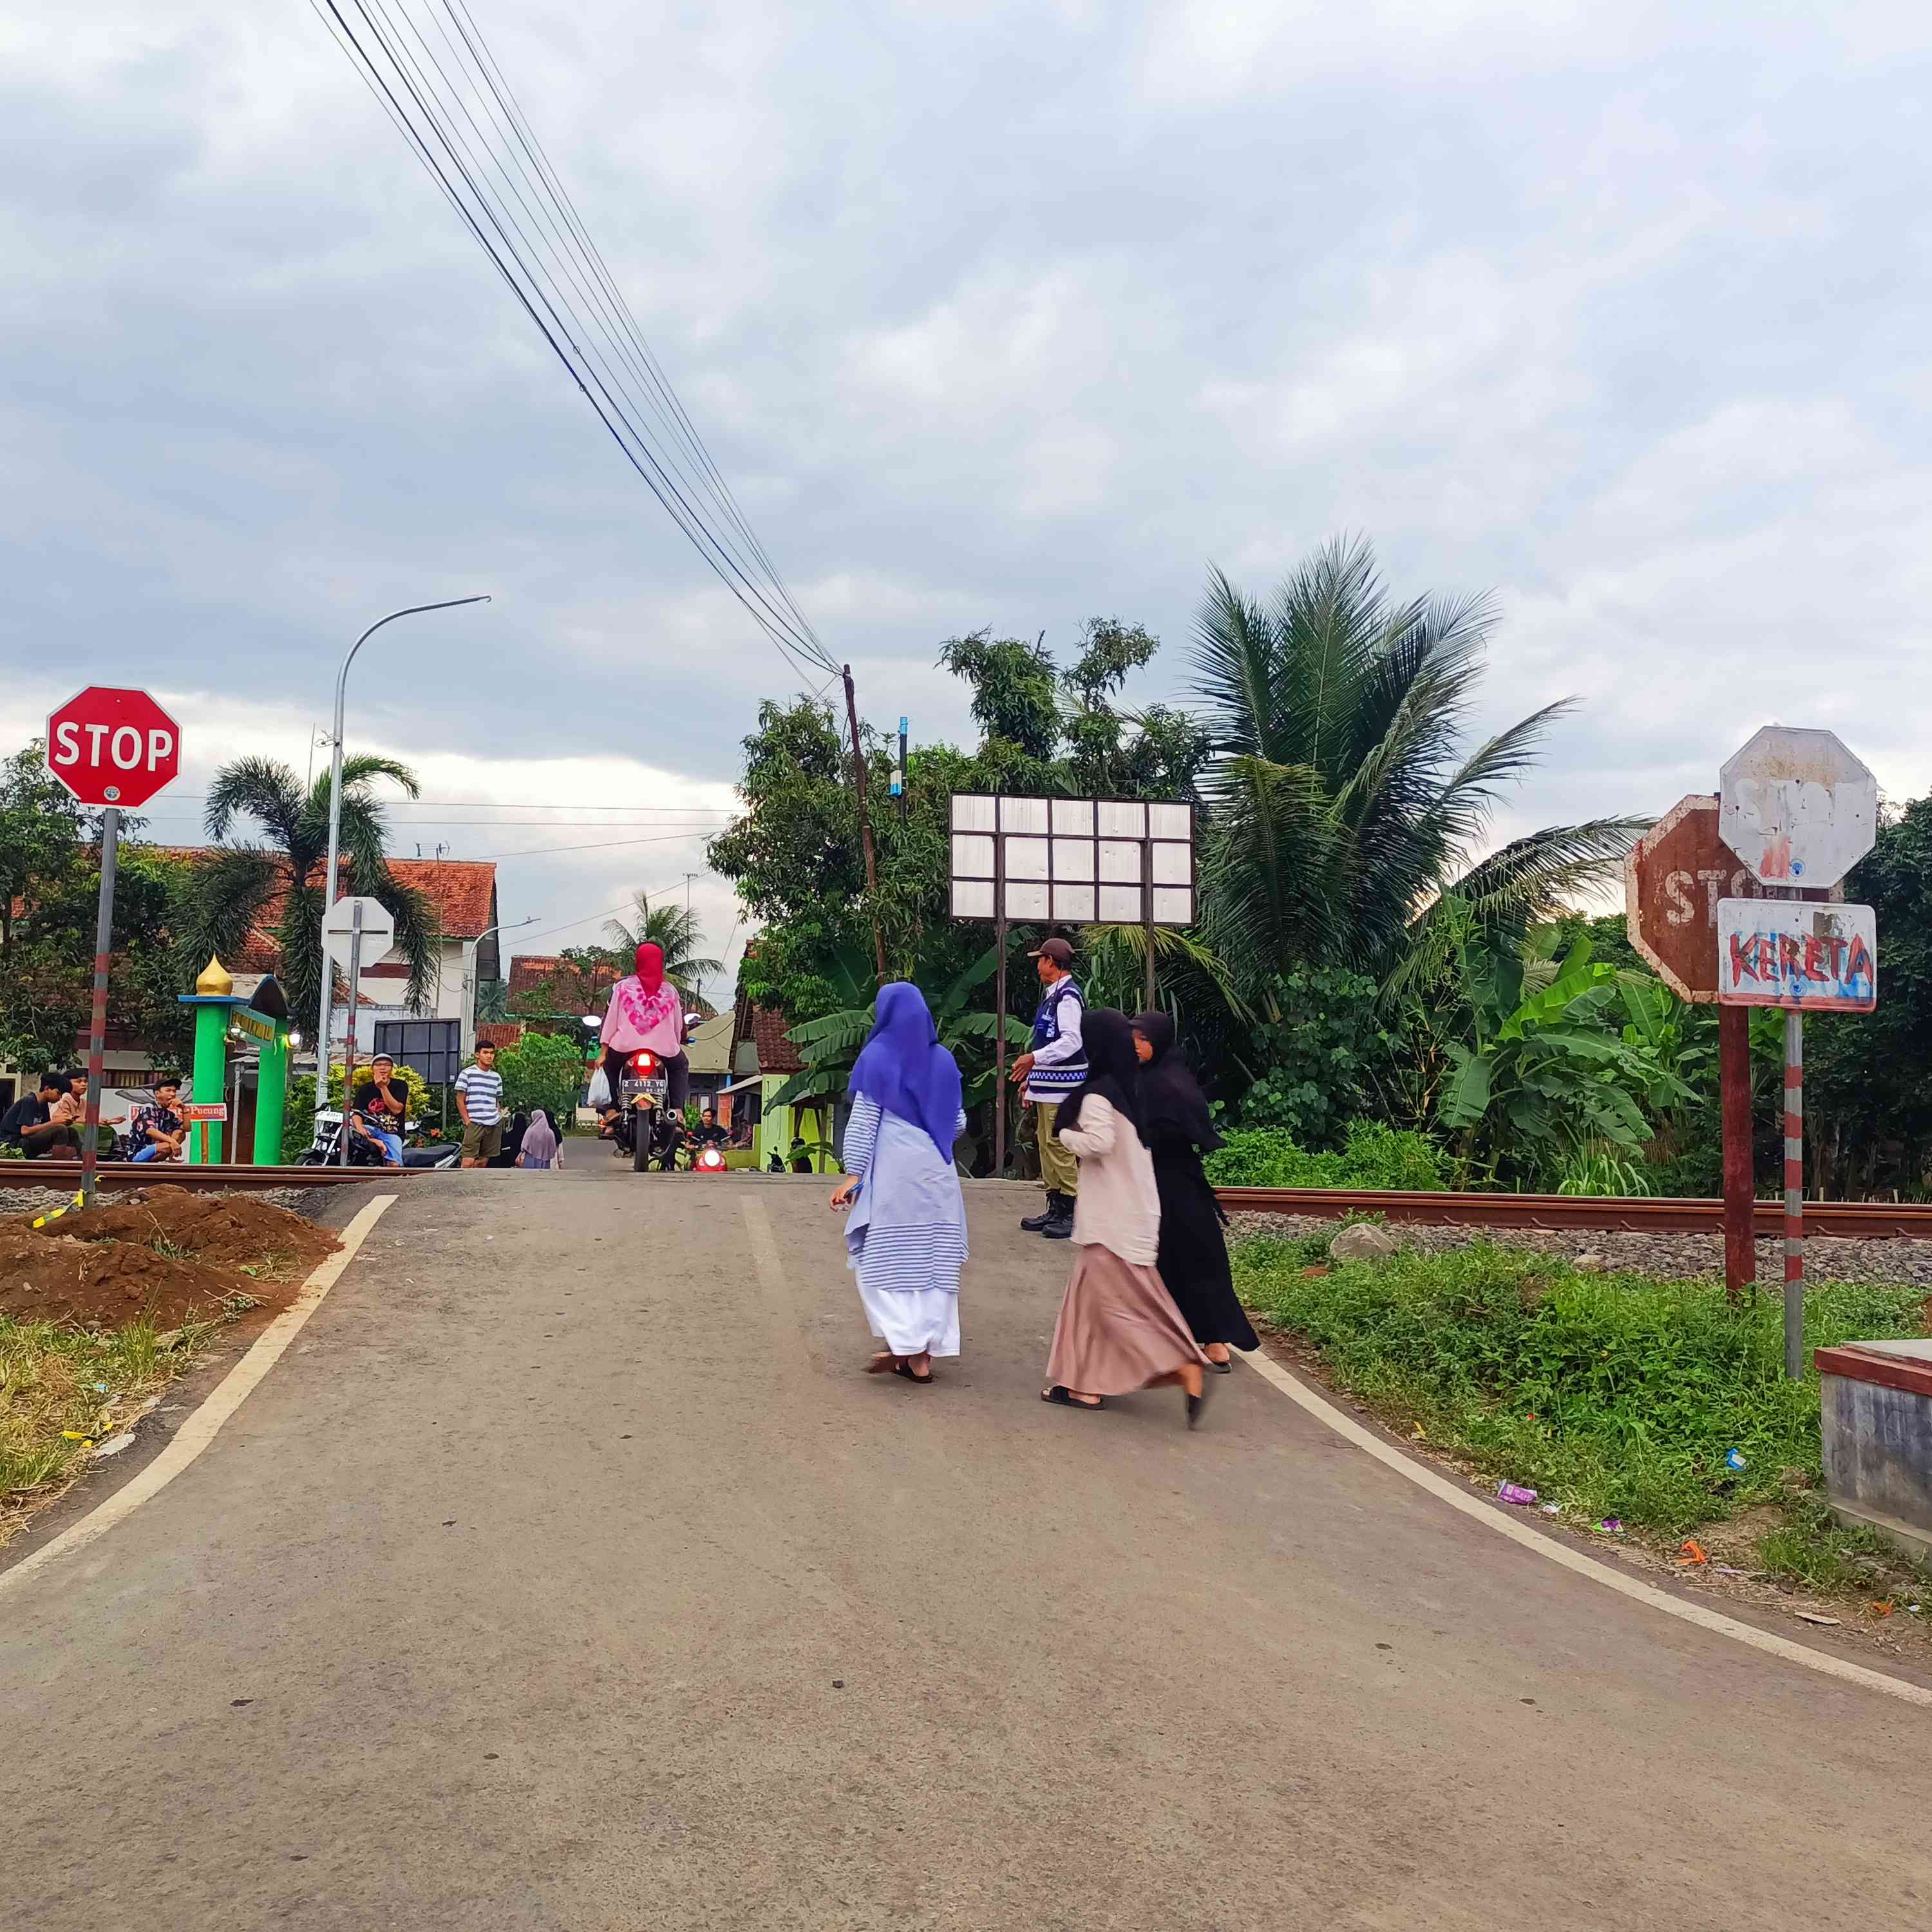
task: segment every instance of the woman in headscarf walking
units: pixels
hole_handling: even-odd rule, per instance
[[[1197,1426],[1204,1403],[1204,1357],[1156,1271],[1161,1209],[1151,1156],[1144,1135],[1136,1088],[1139,1070],[1130,1022],[1117,1010],[1102,1009],[1087,1015],[1084,1031],[1089,1071],[1082,1083],[1061,1106],[1054,1128],[1082,1162],[1072,1234],[1077,1256],[1052,1340],[1042,1400],[1073,1408],[1099,1409],[1106,1397],[1147,1387],[1178,1384],[1184,1390],[1188,1426]]]
[[[1161,1207],[1157,1264],[1163,1283],[1216,1372],[1231,1373],[1230,1347],[1252,1351],[1259,1341],[1234,1290],[1218,1204],[1201,1157],[1221,1144],[1198,1082],[1176,1045],[1176,1022],[1165,1012],[1146,1011],[1132,1019],[1137,1051],[1143,1064],[1138,1085],[1143,1130],[1150,1148]]]
[[[562,1165],[559,1139],[544,1109],[539,1108],[532,1110],[529,1126],[524,1132],[517,1156],[516,1165],[526,1170],[556,1168]]]
[[[848,1253],[871,1330],[884,1346],[866,1365],[869,1373],[893,1372],[922,1385],[932,1382],[933,1358],[958,1356],[961,1348],[958,1303],[960,1271],[968,1256],[963,1199],[951,1150],[964,1126],[961,1073],[952,1054],[940,1043],[928,1008],[916,986],[896,981],[880,989],[873,1028],[854,1065],[848,1086],[851,1103],[842,1149],[846,1178],[830,1198],[832,1206],[852,1208],[845,1231]]]

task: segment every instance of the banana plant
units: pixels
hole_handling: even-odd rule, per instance
[[[1550,959],[1553,929],[1528,935],[1520,954],[1510,954],[1472,935],[1463,949],[1465,988],[1474,1016],[1474,1041],[1448,1045],[1453,1068],[1440,1107],[1443,1125],[1464,1134],[1471,1151],[1486,1145],[1491,1162],[1547,1173],[1563,1170],[1593,1145],[1638,1151],[1652,1138],[1654,1114],[1691,1099],[1691,1090],[1665,1060],[1664,1014],[1640,979],[1592,958],[1589,940],[1580,938],[1560,963]],[[1617,1025],[1612,1009],[1620,1006],[1628,1024]]]
[[[820,1101],[844,1093],[854,1062],[874,1024],[875,998],[862,1006],[855,1004],[789,1029],[788,1036],[806,1063],[803,1070],[790,1076],[765,1102],[768,1108]],[[964,1104],[974,1106],[991,1096],[994,1070],[992,1046],[997,1033],[996,1016],[990,1012],[969,1010],[969,1001],[991,980],[999,962],[997,950],[990,947],[956,977],[940,995],[928,999],[940,1041],[958,1060],[964,1077]],[[1023,1050],[1031,1038],[1028,1025],[1009,1015],[1006,1022],[1009,1047]]]

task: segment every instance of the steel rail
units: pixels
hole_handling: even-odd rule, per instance
[[[1522,1229],[1722,1234],[1724,1204],[1718,1199],[1652,1197],[1612,1198],[1474,1192],[1221,1187],[1215,1192],[1225,1210],[1338,1219],[1350,1214],[1378,1214],[1393,1222]],[[1932,1204],[1806,1200],[1803,1208],[1807,1235],[1850,1238],[1932,1238]],[[1754,1231],[1758,1239],[1774,1239],[1784,1232],[1785,1208],[1781,1198],[1754,1203]]]
[[[104,1162],[96,1168],[96,1184],[103,1189],[140,1187],[158,1184],[205,1190],[224,1188],[247,1190],[296,1189],[409,1178],[424,1170],[378,1167],[342,1168],[295,1166],[256,1166],[248,1164]],[[0,1190],[16,1187],[78,1188],[82,1171],[80,1162],[43,1160],[0,1162]]]

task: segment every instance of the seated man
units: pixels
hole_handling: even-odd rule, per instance
[[[401,1166],[403,1150],[402,1134],[408,1112],[406,1083],[396,1079],[394,1060],[387,1054],[377,1054],[371,1064],[370,1079],[356,1088],[353,1097],[358,1132],[382,1147],[387,1166]]]
[[[179,1160],[186,1137],[186,1126],[176,1108],[179,1084],[174,1077],[163,1076],[153,1081],[152,1103],[135,1109],[129,1122],[129,1138],[133,1147],[130,1158],[136,1162]]]
[[[54,1112],[67,1098],[68,1082],[62,1074],[51,1070],[41,1076],[34,1088],[16,1101],[0,1120],[0,1142],[20,1148],[28,1160],[80,1154],[78,1133],[64,1119],[55,1120]]]

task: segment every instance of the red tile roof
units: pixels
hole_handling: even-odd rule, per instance
[[[789,1038],[785,1017],[776,1010],[754,1005],[741,997],[735,1014],[732,1042],[732,1064],[736,1070],[738,1046],[748,1038],[756,1046],[759,1072],[762,1074],[791,1074],[802,1070],[805,1064]]]
[[[514,1045],[523,1036],[525,1029],[520,1022],[479,1022],[476,1028],[476,1045],[490,1044],[502,1048]]]
[[[398,884],[421,892],[427,898],[441,934],[446,938],[472,939],[480,937],[496,920],[494,862],[392,859],[388,869]],[[227,963],[233,968],[250,970],[271,970],[278,958],[272,934],[282,917],[282,896],[278,894],[268,901],[247,952],[252,956]],[[223,848],[208,846],[142,845],[128,849],[195,862],[208,858]],[[347,888],[346,864],[340,872],[338,892]]]
[[[621,975],[616,966],[601,964],[587,970],[558,956],[513,956],[509,962],[507,996],[512,998],[547,992],[556,1010],[582,1013],[602,1007],[609,988]]]

